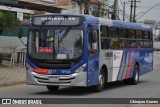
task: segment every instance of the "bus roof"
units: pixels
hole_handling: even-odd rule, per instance
[[[126,22],[118,20],[113,20],[109,19],[99,18],[99,23],[103,25],[114,26],[115,27],[128,28],[138,29],[147,30],[151,30],[152,29],[149,25],[141,23],[140,23]]]
[[[114,20],[110,19],[100,18],[89,15],[81,14],[65,14],[54,13],[50,14],[46,14],[36,15],[33,16],[37,16],[41,17],[49,15],[49,16],[54,15],[59,15],[74,16],[80,16],[85,17],[87,22],[91,21],[90,22],[90,23],[100,21],[98,22],[102,25],[115,26],[115,27],[128,28],[138,29],[147,30],[151,30],[152,28],[148,25],[142,23],[138,23],[126,22],[118,20]]]
[[[94,16],[82,14],[62,14],[56,13],[53,13],[49,14],[45,14],[33,15],[36,16],[41,16],[41,17],[49,15],[49,16],[54,15],[60,15],[73,16],[81,16],[88,17],[86,16],[90,17],[94,17]]]

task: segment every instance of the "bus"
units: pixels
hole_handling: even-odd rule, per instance
[[[28,85],[42,85],[46,86],[49,91],[54,92],[58,91],[60,86],[73,86],[88,87],[92,86],[96,91],[102,91],[108,82],[118,81],[122,80],[124,83],[136,85],[139,81],[139,76],[143,75],[153,70],[153,39],[152,28],[149,26],[144,24],[134,23],[108,19],[100,18],[88,15],[74,14],[46,14],[44,15],[37,15],[33,16],[30,23],[27,44],[26,72],[27,82]],[[19,38],[23,36],[21,32],[19,34]]]

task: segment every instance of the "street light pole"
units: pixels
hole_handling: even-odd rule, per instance
[[[160,3],[158,3],[156,4],[150,8],[150,9],[145,12],[140,16],[136,19],[136,21],[146,14],[148,12],[151,10],[155,7],[160,5]]]
[[[136,15],[136,5],[137,1],[135,0],[134,1],[134,9],[133,20],[134,24],[136,21],[135,19]]]

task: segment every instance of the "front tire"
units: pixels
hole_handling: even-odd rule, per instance
[[[59,88],[59,86],[46,86],[49,91],[52,92],[57,92]]]
[[[104,90],[105,84],[105,82],[106,78],[105,80],[106,77],[103,69],[101,69],[99,77],[99,84],[94,87],[96,92],[100,92]]]

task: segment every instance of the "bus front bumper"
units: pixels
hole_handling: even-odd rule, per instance
[[[61,86],[79,86],[86,87],[87,85],[87,72],[73,73],[75,74],[65,75],[44,75],[29,71],[30,70],[26,70],[27,84],[30,85],[46,85]]]

